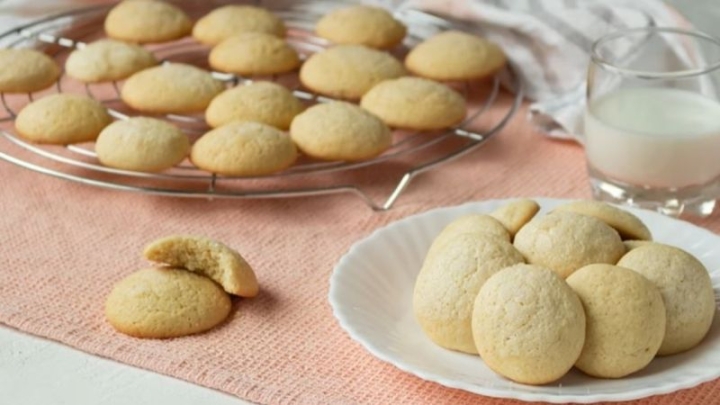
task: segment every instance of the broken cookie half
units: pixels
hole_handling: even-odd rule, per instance
[[[144,248],[144,257],[151,261],[168,265],[174,267],[180,267],[206,276],[218,283],[228,293],[244,297],[253,297],[258,294],[259,288],[254,271],[239,253],[233,249],[219,242],[203,237],[184,235],[174,235],[155,240]]]

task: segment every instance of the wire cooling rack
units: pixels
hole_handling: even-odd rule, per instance
[[[17,95],[0,94],[0,158],[33,171],[82,184],[110,189],[179,197],[222,198],[280,198],[347,193],[357,196],[375,211],[390,209],[415,176],[475,150],[502,129],[519,107],[522,99],[520,84],[511,68],[507,67],[489,82],[482,85],[459,83],[454,85],[470,102],[466,121],[454,128],[433,133],[395,131],[392,147],[377,158],[360,162],[325,162],[302,158],[291,168],[273,175],[252,178],[223,176],[201,171],[187,161],[163,173],[141,173],[105,167],[97,160],[92,143],[63,146],[31,144],[15,134],[12,123],[19,110],[29,102],[47,94],[62,92],[77,92],[86,94],[102,102],[117,120],[142,114],[131,110],[122,104],[119,94],[121,83],[82,84],[63,74],[54,87],[37,93]],[[111,6],[101,6],[81,9],[35,21],[0,35],[0,47],[41,48],[62,65],[72,50],[103,36],[103,21]],[[345,4],[335,1],[265,1],[248,3],[268,8],[284,20],[288,28],[287,41],[297,49],[302,59],[330,45],[313,34],[314,23],[328,10]],[[407,49],[439,31],[461,27],[460,22],[452,22],[414,10],[403,10],[395,16],[408,26],[408,35],[397,55],[402,58]],[[164,62],[183,62],[206,68],[209,49],[189,38],[148,47]],[[309,104],[331,100],[313,93],[300,85],[296,74],[251,78],[213,72],[214,76],[229,87],[257,80],[271,80],[288,86],[298,98]],[[357,180],[385,176],[384,166],[402,167],[388,196],[372,197]],[[179,126],[194,140],[208,129],[201,115],[169,115],[162,117]],[[223,2],[193,0],[176,3],[196,20]],[[501,113],[488,118],[486,112],[500,101],[501,82],[512,89],[514,96]]]

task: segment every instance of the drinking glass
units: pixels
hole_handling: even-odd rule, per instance
[[[683,213],[705,216],[711,214],[720,191],[720,103],[718,99],[718,85],[720,81],[720,40],[701,32],[669,28],[648,27],[614,32],[596,41],[593,47],[587,82],[587,104],[584,120],[584,139],[589,177],[594,197],[600,200],[652,209],[673,216]]]

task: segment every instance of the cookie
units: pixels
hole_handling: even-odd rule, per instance
[[[191,32],[193,25],[192,21],[184,11],[173,5],[162,1],[134,0],[124,0],[111,9],[104,22],[105,33],[111,38],[134,43],[156,43],[170,41],[184,37]]]
[[[208,278],[181,269],[163,268],[151,268],[138,271],[128,276],[116,284],[107,298],[105,306],[105,316],[109,323],[121,333],[140,338],[156,338],[160,339],[178,337],[204,332],[216,326],[226,319],[231,309],[230,297],[216,284]]]
[[[124,79],[142,70],[158,64],[158,62],[152,53],[141,46],[111,39],[101,39],[76,50],[71,53],[65,64],[65,68],[68,75],[83,82],[99,82],[112,81]]]
[[[185,235],[173,235],[156,240],[147,245],[143,252],[145,258],[152,261],[186,269],[208,277],[220,285],[227,293],[244,297],[253,297],[258,294],[259,288],[255,273],[251,267],[237,251],[217,241],[202,237]]]
[[[623,239],[646,240],[652,240],[652,236],[650,231],[644,223],[637,217],[629,212],[600,201],[584,200],[578,200],[557,207],[555,210],[562,211],[569,211],[591,216],[595,217],[606,223],[615,229]]]
[[[380,49],[387,49],[392,48],[399,44],[405,37],[407,30],[406,26],[394,18],[389,12],[382,8],[363,5],[356,5],[335,10],[323,16],[316,25],[315,32],[319,36],[337,44],[357,44]]]
[[[491,76],[504,67],[506,63],[505,55],[500,47],[489,41],[477,36],[457,31],[447,31],[436,35],[415,46],[408,54],[405,59],[405,65],[408,70],[416,75],[439,81],[463,81],[481,79]]]
[[[303,104],[285,87],[271,82],[255,82],[248,85],[241,85],[225,91],[213,99],[206,111],[205,117],[208,124],[215,128],[236,121],[253,121],[263,123],[283,130],[287,130],[295,116],[302,112],[304,108]]]
[[[303,153],[314,158],[329,160],[356,161],[369,159],[379,155],[390,147],[392,143],[392,132],[378,118],[353,104],[342,102],[330,102],[313,106],[297,116],[292,122],[290,129],[290,134],[292,139]]]
[[[653,243],[635,248],[621,258],[618,265],[635,271],[651,281],[659,290],[665,304],[667,322],[663,340],[657,355],[670,355],[686,351],[698,345],[708,332],[712,323],[716,308],[713,287],[708,273],[703,264],[690,254],[680,249],[665,245]]]
[[[413,77],[406,77],[393,80],[388,80],[378,84],[371,89],[362,97],[361,106],[379,117],[388,125],[392,127],[422,131],[443,129],[459,124],[464,118],[466,114],[466,104],[464,98],[457,92],[442,84],[430,80]]]
[[[142,117],[135,117],[127,120],[116,121],[105,128],[100,134],[95,143],[95,151],[100,162],[105,166],[132,171],[151,172],[159,172],[170,168],[176,165],[186,158],[190,149],[190,143],[188,137],[176,127],[164,121],[152,118]]]
[[[491,237],[500,239],[507,242],[511,242],[511,236],[503,225],[496,219],[488,215],[482,214],[469,214],[460,217],[454,220],[444,227],[436,239],[446,239],[450,240],[459,234],[468,233],[475,233],[485,235]]]
[[[429,250],[415,283],[413,295],[413,309],[415,317],[425,334],[436,344],[447,349],[476,354],[477,350],[473,339],[471,324],[474,301],[481,288],[488,278],[505,267],[524,262],[523,258],[511,244],[503,240],[478,234],[467,233],[458,235],[449,243],[434,243]]]
[[[285,73],[294,70],[301,64],[297,51],[281,38],[265,33],[254,33],[250,32],[229,37],[221,42],[212,49],[209,56],[210,66],[219,71],[247,76],[258,75],[269,75]]]
[[[558,273],[561,277],[566,278],[578,269],[589,264],[598,263],[615,264],[625,252],[625,248],[617,232],[605,223],[593,217],[566,211],[557,211],[534,219],[519,230],[514,239],[514,245],[523,255],[529,264],[534,264],[549,268]]]
[[[503,205],[492,212],[489,215],[499,221],[513,237],[518,231],[536,215],[540,208],[537,202],[530,199],[518,199]]]
[[[60,69],[56,62],[44,53],[39,51],[28,49],[0,49],[0,82],[0,92],[5,93],[29,93],[38,91],[47,88],[56,82],[60,74]]]
[[[33,142],[63,145],[91,141],[95,140],[103,129],[112,122],[112,118],[105,107],[97,101],[86,96],[65,93],[50,95],[37,100],[24,107],[17,116],[15,122],[15,128],[19,135]]]
[[[288,135],[273,127],[264,124],[253,122],[233,122],[206,133],[191,147],[191,161],[201,169],[218,174],[230,176],[260,176],[274,173],[285,169],[293,164],[297,157],[297,149]]]
[[[665,307],[659,291],[648,279],[629,269],[607,264],[592,264],[575,271],[566,281],[579,297],[585,310],[587,326],[585,344],[575,367],[589,375],[601,378],[620,378],[640,370],[649,364],[657,352],[663,340],[666,322]]]
[[[655,242],[644,240],[624,240],[623,243],[625,247],[627,252],[636,248],[649,244],[653,244]]]
[[[563,279],[551,270],[532,265],[519,264],[501,270],[490,277],[482,287],[474,302],[471,325],[475,344],[481,357],[487,366],[499,374],[519,383],[536,385],[550,383],[564,376],[579,358],[585,341],[586,323],[584,310],[579,298]]]
[[[192,31],[193,38],[206,45],[213,46],[234,35],[249,32],[258,32],[281,37],[285,37],[286,29],[284,23],[277,17],[265,9],[248,5],[227,5],[215,9],[197,21]]]
[[[193,66],[185,64],[173,63],[150,68],[139,72],[131,76],[124,84],[121,90],[121,97],[124,102],[135,110],[151,113],[190,113],[204,111],[210,103],[213,98],[225,89],[224,84],[213,78],[209,72]]]
[[[359,99],[374,86],[382,81],[403,76],[407,73],[401,63],[388,53],[360,45],[338,45],[312,55],[302,66],[300,70],[300,80],[304,86],[320,94],[332,97],[353,100]]]

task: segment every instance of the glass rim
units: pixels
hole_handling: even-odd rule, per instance
[[[655,79],[682,78],[696,76],[709,73],[720,68],[720,58],[717,60],[702,67],[697,68],[660,72],[639,70],[621,67],[607,60],[600,55],[599,48],[609,41],[615,40],[629,34],[640,33],[665,33],[678,34],[698,38],[709,41],[720,49],[720,38],[714,36],[698,30],[667,27],[650,26],[650,27],[631,28],[618,30],[601,37],[594,42],[591,47],[591,61],[605,69],[624,75],[633,76],[645,79]]]

